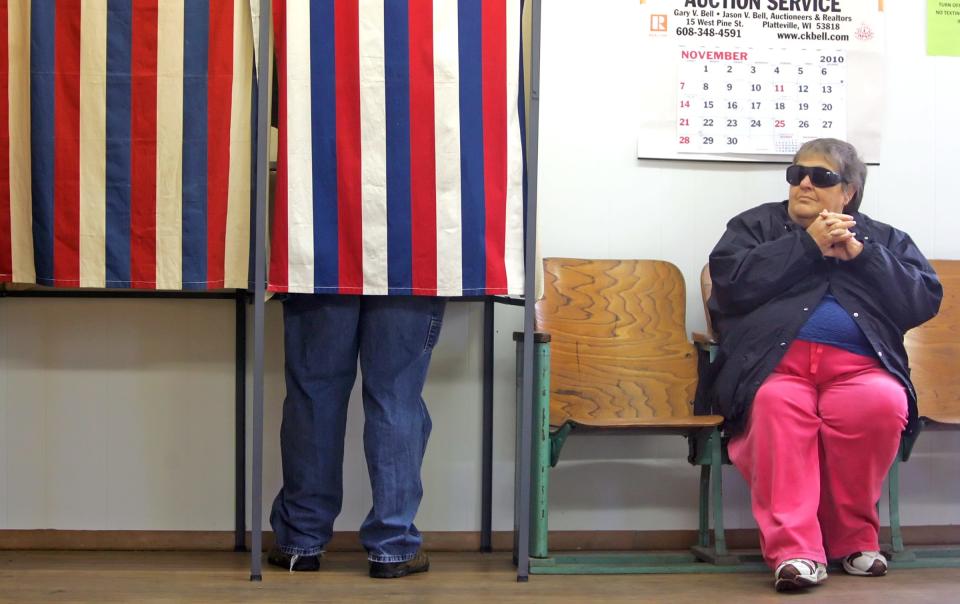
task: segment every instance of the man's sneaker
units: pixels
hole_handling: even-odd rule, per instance
[[[862,576],[884,576],[887,572],[888,567],[886,558],[879,551],[867,551],[863,552],[856,552],[844,558],[842,565],[845,572],[851,575]]]
[[[369,561],[369,576],[373,578],[397,578],[416,573],[425,572],[429,571],[429,558],[425,552],[418,550],[414,558],[401,562],[383,562]]]
[[[276,546],[271,548],[268,554],[267,560],[269,564],[283,568],[291,572],[314,572],[319,570],[320,562],[320,555],[318,554],[308,556],[284,553]]]
[[[827,579],[826,566],[808,559],[791,559],[783,562],[778,566],[774,574],[776,592],[791,591],[815,585]]]

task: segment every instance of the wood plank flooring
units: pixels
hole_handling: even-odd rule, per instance
[[[801,596],[779,596],[772,590],[769,574],[601,576],[531,576],[529,583],[517,584],[509,554],[434,553],[431,572],[396,580],[376,580],[367,578],[365,556],[354,552],[328,554],[319,573],[290,573],[265,565],[262,583],[250,583],[247,554],[204,552],[37,552],[0,551],[0,602],[282,602],[468,603],[483,602],[492,604],[610,602],[638,603],[773,602],[788,597],[799,597],[805,604],[822,602],[867,604],[878,602],[943,603],[957,601],[960,569],[894,570],[888,577],[871,579],[832,574],[827,583]]]

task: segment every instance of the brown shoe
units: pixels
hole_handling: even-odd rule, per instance
[[[414,558],[406,561],[398,562],[383,562],[369,561],[369,576],[373,578],[397,578],[416,573],[425,572],[429,571],[429,558],[422,550],[418,550]]]

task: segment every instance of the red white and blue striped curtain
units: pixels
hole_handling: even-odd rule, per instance
[[[523,165],[520,119],[520,0],[274,0],[274,25],[279,74],[280,136],[269,277],[271,291],[308,293],[450,295],[519,294],[523,291]]]
[[[0,0],[0,280],[56,286],[164,289],[246,288],[248,284],[254,111],[253,46],[249,0]]]

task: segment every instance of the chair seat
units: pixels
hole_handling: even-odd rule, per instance
[[[698,415],[700,416],[649,418],[624,418],[572,419],[568,420],[577,426],[592,429],[681,429],[697,429],[721,426],[724,420],[723,416],[715,415]]]
[[[931,423],[925,423],[924,429],[931,430],[955,430],[960,429],[960,415],[947,413],[926,414],[922,416],[922,421]]]

